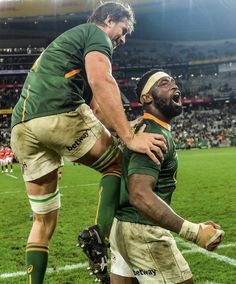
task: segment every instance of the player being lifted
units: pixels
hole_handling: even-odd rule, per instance
[[[89,19],[88,23],[79,25],[65,32],[49,44],[29,72],[23,86],[21,95],[13,111],[12,118],[11,147],[20,164],[34,218],[31,230],[27,242],[26,251],[27,283],[39,284],[43,283],[48,261],[49,243],[55,229],[61,204],[60,199],[60,193],[57,187],[58,179],[57,180],[58,169],[61,165],[61,158],[86,165],[102,173],[101,187],[115,195],[119,192],[120,176],[120,152],[117,139],[113,138],[104,126],[94,115],[89,105],[93,97],[102,110],[103,114],[126,145],[135,151],[145,153],[158,163],[153,151],[162,157],[161,147],[166,148],[163,137],[157,134],[144,133],[143,129],[134,135],[125,116],[119,89],[117,83],[112,75],[111,61],[113,49],[120,45],[125,44],[127,33],[133,32],[134,16],[131,7],[127,4],[109,1],[96,8]],[[112,219],[108,222],[112,224]]]

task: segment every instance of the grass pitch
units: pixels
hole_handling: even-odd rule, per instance
[[[191,267],[196,284],[236,284],[236,225],[235,221],[236,215],[236,148],[219,149],[179,151],[179,165],[177,189],[173,197],[172,206],[178,214],[193,222],[212,220],[220,224],[226,233],[224,241],[220,247],[213,253],[209,253],[177,237],[178,245]],[[58,226],[50,244],[49,269],[45,280],[45,284],[87,284],[94,283],[94,279],[86,272],[86,258],[76,246],[77,235],[84,227],[93,224],[95,215],[98,196],[98,186],[100,175],[87,167],[67,163],[64,168],[60,185],[62,196],[62,206]],[[0,174],[0,238],[1,242],[0,265],[0,284],[24,284],[24,254],[26,241],[32,222],[29,217],[31,211],[27,199],[23,182],[18,165],[15,165],[13,174]]]

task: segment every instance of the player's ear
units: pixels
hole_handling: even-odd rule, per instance
[[[110,28],[113,21],[112,22],[112,18],[109,14],[105,20],[104,19],[104,24]]]
[[[148,104],[152,103],[153,99],[152,95],[148,93],[147,94],[143,94],[140,99],[141,103],[145,103]]]

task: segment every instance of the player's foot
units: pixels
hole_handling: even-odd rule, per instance
[[[5,172],[8,173],[8,169],[6,169]]]
[[[2,173],[4,173],[3,169],[1,172]]]
[[[94,265],[94,261],[93,263],[90,259],[89,262],[89,267],[87,268],[89,272],[90,275],[94,275],[96,277],[95,282],[98,282],[104,284],[110,284],[110,276],[107,270],[107,268],[102,271],[98,269],[96,265]]]
[[[101,239],[99,235],[99,233],[97,225],[93,225],[95,226],[89,227],[87,228],[80,233],[78,237],[78,246],[81,247],[83,251],[89,259],[89,268],[87,268],[91,271],[90,275],[94,274],[96,277],[96,282],[99,282],[104,284],[108,284],[110,283],[110,279],[107,267],[108,258],[107,255],[107,246]]]
[[[10,173],[13,173],[13,170],[11,168]]]

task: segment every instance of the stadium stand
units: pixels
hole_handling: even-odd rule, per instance
[[[182,149],[228,146],[236,144],[236,113],[235,109],[236,97],[236,83],[235,79],[236,71],[236,41],[215,41],[204,42],[197,46],[190,42],[185,43],[151,42],[133,40],[126,46],[115,51],[113,65],[113,71],[121,90],[125,110],[129,120],[133,120],[142,113],[138,98],[135,93],[136,81],[142,73],[152,68],[160,68],[168,70],[175,78],[182,92],[183,102],[185,107],[182,116],[175,120],[172,128],[178,148]],[[45,48],[41,46],[37,47],[26,46],[28,47],[16,47],[0,48],[0,144],[9,144],[10,134],[10,119],[11,111],[19,97],[24,80],[28,71],[36,59]]]

